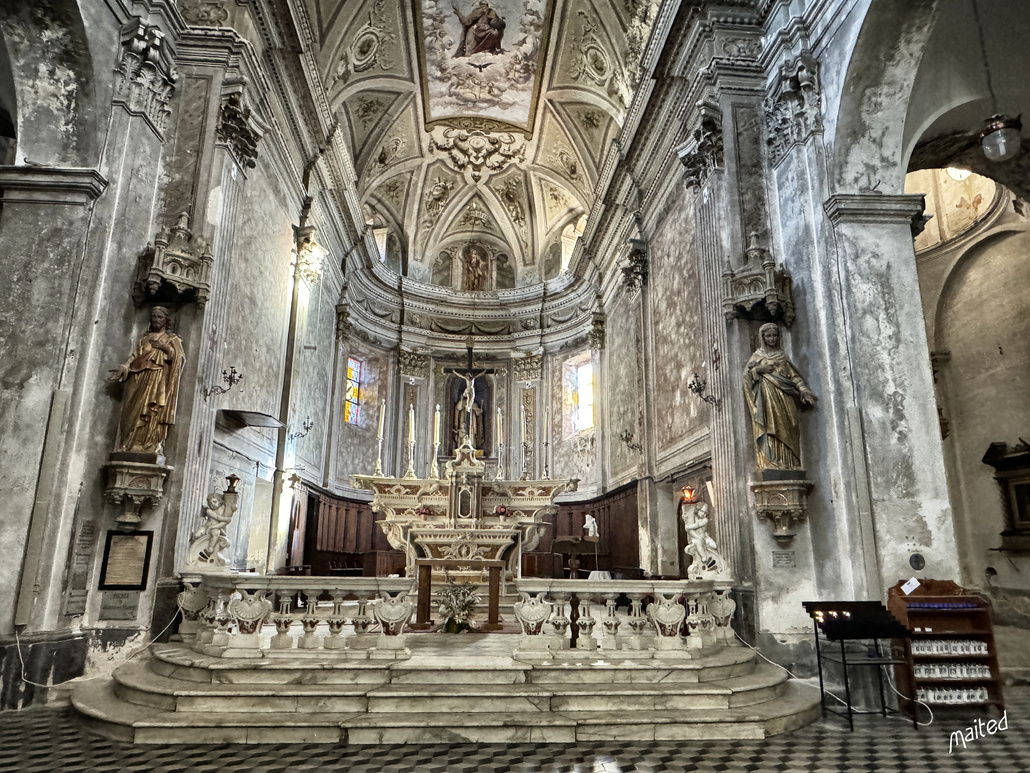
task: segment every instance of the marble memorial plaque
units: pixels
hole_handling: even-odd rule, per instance
[[[99,619],[104,620],[136,620],[140,596],[140,591],[109,591],[102,594]]]
[[[795,552],[792,550],[772,550],[773,568],[792,568],[796,567]]]
[[[143,590],[146,586],[153,536],[153,531],[126,532],[108,531],[99,586],[99,590]]]

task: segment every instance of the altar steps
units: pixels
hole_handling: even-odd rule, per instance
[[[87,727],[116,740],[140,743],[301,742],[388,743],[479,742],[565,742],[607,739],[639,740],[705,738],[759,738],[797,728],[817,718],[819,693],[787,681],[781,670],[755,662],[751,651],[731,646],[700,658],[644,663],[605,662],[601,653],[585,654],[581,662],[529,664],[498,657],[443,658],[431,656],[393,663],[329,662],[300,657],[233,660],[201,656],[183,645],[154,646],[150,661],[133,661],[118,667],[112,679],[84,682],[75,688],[72,701]]]

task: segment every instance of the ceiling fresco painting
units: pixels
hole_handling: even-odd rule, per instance
[[[550,19],[553,3],[546,0],[436,0],[415,0],[416,29],[421,29],[423,35],[417,35],[421,70],[423,74],[423,98],[427,127],[442,119],[472,116],[486,117],[505,122],[527,132],[531,131],[550,34]]]
[[[314,55],[354,163],[361,202],[379,227],[388,227],[405,255],[404,270],[412,280],[447,284],[460,291],[461,271],[440,263],[440,254],[460,255],[472,239],[492,244],[490,254],[505,254],[517,288],[545,281],[567,267],[569,245],[562,240],[563,229],[580,220],[593,204],[599,169],[622,124],[629,98],[637,85],[639,57],[658,6],[654,0],[303,0],[320,45]]]

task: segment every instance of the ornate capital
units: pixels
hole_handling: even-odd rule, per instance
[[[709,106],[702,106],[699,125],[692,134],[692,141],[686,143],[677,150],[684,168],[684,183],[687,188],[704,186],[714,171],[722,167],[724,158],[721,116],[717,109]]]
[[[771,161],[774,165],[779,163],[796,144],[804,143],[814,134],[822,132],[822,108],[819,78],[819,64],[808,52],[804,52],[798,57],[782,66],[763,104],[766,120],[766,132]]]
[[[629,289],[636,289],[648,285],[649,267],[646,242],[634,239],[630,243],[630,252],[627,258],[627,263],[622,266],[622,284]]]
[[[189,227],[190,217],[187,212],[182,212],[173,227],[161,230],[140,256],[138,273],[134,296],[138,304],[146,297],[156,295],[162,286],[172,286],[179,297],[190,296],[202,307],[206,305],[210,292],[210,271],[213,260],[209,245],[201,238],[195,238]]]
[[[542,375],[542,369],[543,355],[527,355],[527,356],[513,360],[513,365],[515,381],[531,381],[540,379]]]
[[[164,33],[155,27],[145,24],[140,18],[133,18],[123,26],[121,32],[122,54],[117,67],[113,102],[124,106],[130,114],[143,117],[155,132],[162,138],[171,114],[169,106],[178,74],[167,48]]]
[[[350,319],[349,305],[344,299],[336,305],[336,340],[339,342],[344,340],[353,330],[353,324]]]
[[[257,155],[257,146],[261,136],[254,127],[251,117],[251,110],[243,104],[242,86],[238,86],[223,96],[216,126],[216,136],[219,142],[224,144],[239,164],[246,168],[255,168]]]
[[[427,378],[429,371],[429,356],[425,354],[421,354],[402,350],[398,350],[398,358],[401,377],[418,378]]]
[[[600,312],[593,312],[591,327],[587,334],[587,341],[590,348],[594,350],[602,350],[605,346],[606,324],[606,319],[604,314]]]

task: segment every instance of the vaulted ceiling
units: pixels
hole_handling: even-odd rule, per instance
[[[639,58],[658,7],[657,0],[485,0],[358,0],[306,0],[316,59],[339,125],[348,140],[367,219],[393,233],[390,249],[399,251],[408,276],[428,282],[450,284],[439,268],[473,241],[480,244],[490,256],[512,267],[516,286],[532,285],[555,274],[559,266],[563,231],[591,209],[600,164],[619,130],[635,89]]]

